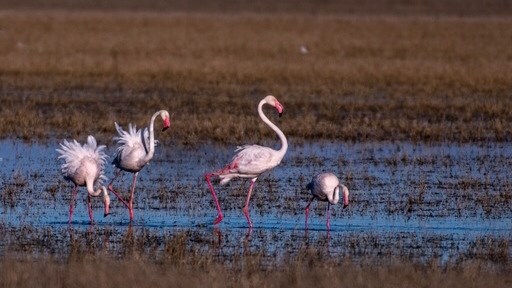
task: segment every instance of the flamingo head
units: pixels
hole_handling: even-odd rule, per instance
[[[349,191],[347,187],[343,185],[341,185],[342,187],[343,203],[343,208],[346,208],[349,204]]]
[[[103,192],[104,212],[104,217],[108,216],[110,213],[110,198],[108,194],[107,190],[103,185],[102,187]]]
[[[167,130],[170,126],[170,118],[169,114],[166,110],[162,110],[160,114],[160,115],[163,120],[163,125],[162,131],[163,131]]]
[[[281,117],[283,113],[284,109],[282,104],[273,96],[271,95],[269,95],[264,98],[265,102],[271,105],[276,108],[279,114],[279,117]]]

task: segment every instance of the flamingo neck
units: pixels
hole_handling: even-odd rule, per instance
[[[267,103],[265,100],[261,100],[258,106],[258,113],[260,117],[271,129],[275,131],[280,139],[282,144],[281,148],[277,151],[280,158],[281,159],[283,158],[286,152],[288,147],[288,143],[286,138],[283,132],[273,123],[267,118],[262,109],[263,105]]]
[[[151,118],[149,128],[149,148],[148,152],[144,158],[145,163],[146,162],[150,162],[148,161],[151,160],[154,154],[155,145],[154,136],[154,122],[156,118],[161,112],[162,111],[157,111],[159,112],[154,113],[152,117]],[[144,135],[141,136],[144,138]]]
[[[102,189],[100,188],[99,188],[95,191],[93,187],[93,181],[89,181],[91,180],[87,181],[86,182],[86,186],[88,194],[92,196],[98,196],[102,193]]]
[[[339,193],[340,187],[338,186],[336,186],[332,194],[328,194],[327,196],[329,203],[333,204],[337,204],[339,200]]]
[[[105,215],[108,215],[109,207],[108,207],[110,204],[110,198],[106,189],[104,186],[99,187],[95,192],[90,181],[87,181],[86,185],[87,187],[88,194],[95,197],[101,195],[99,194],[103,194],[103,198],[105,205]]]

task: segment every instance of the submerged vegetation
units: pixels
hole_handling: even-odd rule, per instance
[[[34,248],[30,257],[7,255],[0,260],[0,287],[87,287],[91,286],[98,287],[159,287],[163,286],[186,287],[280,287],[284,286],[305,287],[349,286],[354,287],[480,287],[490,285],[494,287],[508,287],[512,280],[508,266],[509,259],[502,254],[509,249],[501,246],[508,240],[498,239],[478,240],[471,245],[467,253],[473,253],[473,260],[445,263],[434,257],[427,261],[419,262],[393,257],[382,257],[379,264],[369,260],[353,261],[349,255],[329,253],[329,244],[321,239],[297,249],[284,252],[287,256],[280,260],[264,247],[272,247],[273,243],[265,241],[255,248],[248,239],[232,247],[233,243],[223,241],[222,237],[214,233],[210,236],[192,231],[175,231],[172,236],[147,229],[127,228],[124,234],[104,227],[81,231],[73,229],[52,230],[27,227],[11,230],[0,226],[3,243],[10,242],[9,251],[28,251]],[[383,240],[379,235],[352,235],[341,244],[349,248],[352,242],[368,239],[368,245],[376,245]],[[395,249],[417,245],[425,239],[418,239],[419,243],[395,242]],[[294,241],[301,241],[299,237],[293,236]],[[24,241],[11,241],[18,237]],[[190,245],[190,241],[201,245]],[[108,242],[101,241],[108,238]]]

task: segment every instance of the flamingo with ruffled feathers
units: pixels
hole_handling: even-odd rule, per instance
[[[340,183],[339,179],[332,173],[327,172],[325,173],[321,173],[313,177],[312,181],[305,187],[311,191],[312,197],[305,209],[305,213],[306,217],[305,224],[307,230],[307,225],[309,213],[309,208],[312,202],[316,199],[320,201],[327,202],[326,223],[328,231],[330,228],[330,206],[339,203],[340,191],[341,190],[344,205],[343,208],[346,208],[349,204],[349,191],[347,187]]]
[[[264,115],[262,108],[266,103],[275,107],[280,117],[283,112],[283,107],[277,99],[273,95],[268,95],[258,103],[258,113],[260,117],[270,128],[276,132],[281,141],[281,148],[277,150],[267,147],[256,145],[250,145],[240,146],[236,149],[236,153],[229,164],[222,169],[215,172],[205,174],[205,178],[209,187],[215,203],[218,215],[214,222],[214,226],[223,220],[223,215],[213,186],[211,183],[211,176],[219,176],[221,185],[228,183],[232,178],[250,178],[251,180],[243,212],[251,229],[253,226],[249,214],[249,203],[254,184],[258,177],[263,173],[277,166],[283,158],[287,150],[288,146],[287,140],[283,132]]]
[[[155,120],[159,115],[163,121],[163,125],[162,132],[170,127],[170,120],[169,113],[165,110],[160,110],[152,115],[149,126],[149,136],[147,128],[137,130],[135,125],[129,124],[128,131],[124,131],[116,122],[115,127],[119,135],[113,139],[120,145],[117,149],[115,157],[112,163],[117,169],[114,177],[108,186],[108,189],[115,194],[118,198],[129,210],[130,221],[133,221],[134,216],[133,207],[133,199],[137,176],[143,167],[153,158],[155,150],[154,127]],[[133,177],[128,202],[113,188],[113,181],[120,175],[121,171],[133,173]]]
[[[61,166],[61,171],[65,179],[74,183],[69,211],[69,218],[68,222],[71,224],[75,201],[78,187],[86,186],[88,194],[88,212],[91,223],[94,223],[91,199],[92,196],[103,196],[104,208],[104,216],[109,215],[110,198],[105,187],[101,185],[102,181],[107,179],[104,175],[104,169],[107,156],[104,151],[105,145],[98,146],[96,140],[93,136],[87,136],[87,142],[81,145],[75,140],[71,142],[64,140],[60,145],[60,149],[55,149],[60,155],[57,159],[63,159],[64,163]],[[99,189],[93,190],[96,185],[100,185]]]

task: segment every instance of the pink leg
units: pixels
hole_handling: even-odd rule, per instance
[[[218,199],[217,198],[213,185],[211,183],[211,179],[210,181],[211,176],[217,175],[218,174],[210,173],[209,174],[205,174],[205,178],[209,187],[215,203],[218,214],[217,218],[215,219],[213,224],[215,225],[221,222],[223,218],[223,216]]]
[[[249,203],[250,199],[254,184],[257,179],[258,178],[253,178],[251,181],[245,205],[243,209],[243,212],[248,222],[250,228],[254,227],[253,226],[249,215]]]
[[[128,205],[130,217],[130,221],[133,221],[134,216],[133,207],[133,203],[134,193],[138,172],[136,172],[133,177],[130,196],[129,203],[129,207]]]
[[[307,230],[308,223],[309,209],[310,206],[312,202],[315,198],[314,196],[312,199],[311,197],[311,199],[307,205],[305,209],[305,217],[306,215],[305,224],[305,229]]]
[[[72,191],[72,195],[70,204],[69,213],[69,218],[68,223],[71,224],[73,212],[74,210],[74,204],[77,192],[77,186],[75,185]]]
[[[120,174],[121,170],[119,169],[118,168],[114,177],[111,181],[109,185],[108,186],[108,190],[112,192],[128,209],[129,207],[129,206],[127,202],[122,198],[118,192],[114,190],[113,185],[112,185],[114,181]]]
[[[91,197],[92,196],[88,195],[88,209],[89,217],[92,225],[93,224],[94,224],[93,214],[92,209]]]
[[[330,231],[330,204],[328,201],[326,213],[327,214],[326,218],[327,216],[327,221],[326,226],[327,224],[327,230]]]

